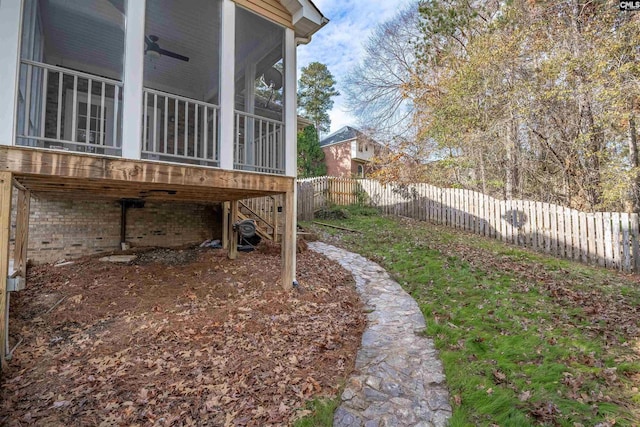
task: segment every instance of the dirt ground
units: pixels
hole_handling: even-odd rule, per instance
[[[131,264],[119,265],[86,258],[64,267],[38,266],[29,269],[27,290],[11,295],[11,344],[21,339],[1,383],[0,425],[73,426],[104,426],[137,425],[179,426],[186,425],[255,426],[286,425],[305,414],[305,402],[317,396],[335,395],[343,379],[353,367],[365,320],[351,276],[338,265],[309,250],[298,255],[298,278],[301,290],[284,291],[277,283],[280,276],[280,257],[268,253],[240,253],[236,261],[227,260],[225,251],[207,249],[156,250],[142,254]]]

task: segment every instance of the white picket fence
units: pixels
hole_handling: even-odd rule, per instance
[[[501,200],[473,191],[461,189],[445,189],[425,184],[398,185],[394,184],[384,185],[374,180],[324,177],[298,181],[298,218],[309,219],[315,210],[332,203],[337,205],[362,204],[379,208],[385,214],[404,216],[449,226],[551,254],[558,257],[634,272],[640,271],[640,254],[638,213],[602,212],[588,213],[553,204],[526,200]]]

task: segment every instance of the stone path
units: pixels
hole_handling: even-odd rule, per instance
[[[357,288],[368,311],[368,322],[356,360],[356,370],[348,380],[342,396],[342,403],[334,415],[334,427],[433,426],[445,426],[452,410],[449,403],[443,368],[431,339],[419,334],[427,326],[416,302],[377,264],[357,254],[320,242],[309,242],[309,248],[338,262],[354,276]]]

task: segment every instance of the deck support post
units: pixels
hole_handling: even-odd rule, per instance
[[[18,276],[26,279],[27,265],[27,259],[28,239],[30,206],[31,192],[26,189],[18,189],[17,207],[16,216],[16,231],[15,238],[14,261],[14,266]]]
[[[228,249],[229,245],[229,216],[230,206],[229,202],[222,202],[222,213],[223,211],[222,218],[223,223],[222,226],[222,243],[223,249]]]
[[[228,258],[233,260],[237,258],[238,236],[238,232],[234,225],[238,218],[238,200],[233,201],[229,202],[230,206],[228,218]]]
[[[296,231],[295,200],[295,182],[293,188],[284,195],[284,210],[285,218],[283,230],[283,237],[281,245],[282,273],[282,285],[284,289],[290,289],[295,279],[296,267]]]
[[[12,192],[12,172],[0,172],[0,367],[3,371],[6,365],[5,357],[9,349],[5,346],[7,335],[7,325],[6,321],[7,309],[7,280],[9,271],[9,247],[11,216]]]

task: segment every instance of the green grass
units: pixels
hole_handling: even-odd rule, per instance
[[[427,223],[401,221],[373,214],[360,208],[348,208],[348,219],[322,221],[359,230],[361,235],[309,224],[337,244],[368,257],[384,266],[418,302],[427,322],[426,334],[434,339],[444,364],[454,410],[450,426],[526,426],[531,425],[592,426],[602,421],[621,426],[640,426],[640,395],[634,383],[640,379],[640,357],[637,337],[624,328],[615,311],[606,313],[607,304],[622,301],[635,308],[640,302],[640,290],[636,279],[611,271],[553,258],[478,236]],[[592,305],[605,314],[589,314],[584,307]]]
[[[333,424],[333,419],[334,413],[340,402],[340,398],[338,397],[332,399],[324,398],[315,399],[309,402],[306,409],[312,413],[300,419],[299,419],[294,423],[294,427],[331,427]]]

